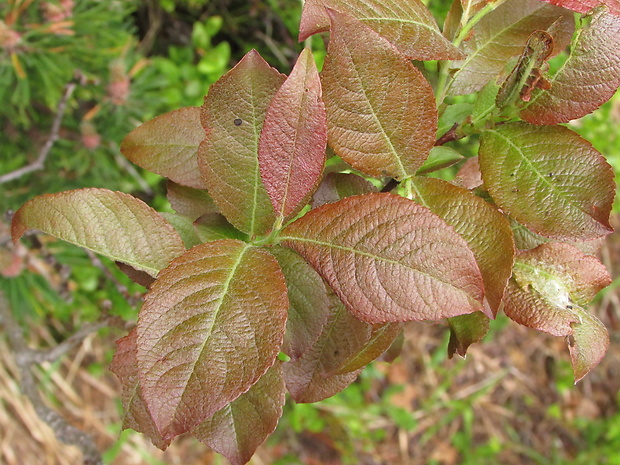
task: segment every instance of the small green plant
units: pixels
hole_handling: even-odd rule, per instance
[[[133,196],[104,189],[85,189],[41,196],[28,201],[13,217],[12,235],[15,242],[32,227],[119,261],[128,275],[149,288],[134,331],[119,341],[112,367],[123,383],[124,426],[146,433],[160,449],[187,431],[237,464],[245,463],[278,423],[287,390],[297,402],[314,402],[332,396],[356,379],[363,367],[395,344],[404,321],[448,319],[451,334],[448,352],[462,354],[488,332],[489,321],[501,311],[520,324],[566,338],[576,382],[601,360],[609,344],[606,328],[584,308],[597,292],[611,282],[606,269],[593,255],[599,240],[612,231],[609,220],[614,194],[613,170],[591,144],[561,124],[592,112],[612,96],[620,84],[620,12],[615,4],[598,6],[565,0],[558,6],[534,0],[454,1],[442,32],[425,6],[417,0],[395,4],[386,0],[306,0],[298,39],[329,30],[329,45],[321,75],[308,48],[301,53],[289,77],[279,74],[253,50],[211,87],[202,107],[187,107],[159,116],[130,132],[120,150],[134,163],[168,178],[168,199],[177,214],[163,216]],[[445,144],[465,138],[479,141],[478,155],[465,160],[454,183],[426,176],[463,159]],[[434,88],[411,60],[435,63]],[[547,64],[570,45],[561,65]],[[474,93],[470,103],[456,97]]]

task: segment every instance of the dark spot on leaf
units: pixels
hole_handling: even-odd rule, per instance
[[[568,345],[571,347],[574,347],[576,343],[576,342],[573,335],[571,334],[566,337]]]
[[[335,356],[339,355],[339,351],[337,350],[334,351],[334,356]]]
[[[234,122],[235,126],[240,126],[243,122],[244,121],[240,118],[235,118],[233,122]]]
[[[510,173],[510,177],[514,177],[515,175],[515,173]]]
[[[571,309],[573,308],[572,305],[567,305],[566,308],[570,310]]]
[[[519,192],[519,189],[518,188],[514,188],[513,187],[512,192],[517,193]]]
[[[309,89],[307,88],[305,88],[305,92],[309,92]]]

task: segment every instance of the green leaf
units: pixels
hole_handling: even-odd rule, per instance
[[[120,149],[124,156],[134,163],[143,168],[168,178],[179,184],[203,190],[206,186],[200,175],[197,164],[197,148],[205,136],[205,132],[200,123],[200,109],[196,107],[187,107],[164,114],[144,123],[129,133],[122,142]]]
[[[330,309],[330,300],[328,296],[328,291],[322,279],[313,268],[304,261],[300,256],[290,249],[279,247],[274,247],[270,250],[277,259],[285,278],[288,291],[289,307],[286,331],[283,345],[281,350],[293,360],[297,359],[307,351],[317,340],[328,318]]]
[[[276,213],[283,219],[297,213],[308,201],[313,192],[319,184],[326,158],[327,132],[325,108],[322,99],[322,90],[318,72],[311,51],[306,48],[299,57],[290,75],[276,93],[267,112],[259,141],[258,154],[261,176]]]
[[[284,334],[288,304],[284,278],[274,257],[265,250],[234,240],[222,240],[196,246],[171,263],[169,267],[162,271],[146,296],[138,321],[138,364],[142,393],[161,435],[167,439],[191,430],[251,387],[275,362]]]
[[[589,114],[612,97],[620,85],[620,17],[608,13],[604,9],[594,13],[590,25],[580,32],[569,57],[560,70],[550,80],[551,86],[549,90],[535,90],[530,103],[520,114],[521,118],[531,123],[550,125],[566,122]]]
[[[353,317],[339,300],[332,293],[330,297],[330,308],[328,320],[316,342],[299,359],[284,363],[284,377],[288,391],[297,403],[313,403],[331,397],[343,389],[356,379],[362,368],[342,374],[334,374],[344,361],[356,353],[368,339],[372,330],[372,325],[363,322]]]
[[[425,160],[435,141],[437,117],[433,92],[423,75],[387,41],[363,24],[333,10],[330,14],[333,23],[328,51],[323,68],[322,78],[328,121],[328,140],[335,153],[352,166],[368,174],[403,179],[414,174]]]
[[[416,173],[419,176],[433,172],[450,166],[464,159],[463,155],[450,147],[442,146],[436,146],[431,149],[428,157]]]
[[[566,336],[569,344],[576,382],[599,362],[608,347],[609,341],[607,333],[600,321],[586,311],[583,307],[588,304],[601,289],[610,284],[611,280],[605,267],[594,257],[587,255],[570,245],[562,243],[547,243],[519,254],[515,264],[513,277],[510,282],[506,295],[504,311],[509,318],[523,325],[557,336]]]
[[[17,241],[28,229],[36,229],[43,232],[110,258],[127,264],[138,270],[144,271],[155,277],[174,258],[186,251],[182,240],[171,225],[159,214],[143,202],[127,194],[101,189],[90,188],[39,196],[32,199],[22,206],[13,216],[12,231],[13,241]]]
[[[554,38],[556,43],[555,54],[561,52],[571,39],[574,26],[573,14],[567,10],[543,3],[538,0],[508,0],[486,15],[474,26],[471,38],[463,42],[463,49],[467,56],[465,60],[454,63],[457,68],[449,88],[449,94],[454,95],[467,94],[478,91],[488,82],[496,79],[506,65],[507,61],[521,54],[530,34],[536,30],[546,30],[556,21]]]
[[[552,238],[566,240],[587,240],[606,235],[613,231],[609,223],[615,187],[612,168],[590,143],[566,127],[558,126],[541,127],[523,123],[510,123],[482,133],[479,160],[483,178],[490,194],[503,211],[538,234]]]
[[[211,418],[203,422],[191,432],[193,436],[227,458],[235,465],[243,465],[249,461],[258,447],[275,429],[282,414],[285,397],[285,387],[282,375],[282,362],[277,362],[246,392],[214,414]]]
[[[211,87],[202,108],[201,121],[208,135],[198,150],[199,167],[207,183],[209,192],[222,213],[236,228],[252,236],[265,234],[272,226],[275,220],[273,207],[260,177],[258,158],[259,139],[266,113],[272,98],[283,82],[285,77],[272,68],[253,49],[238,64]]]
[[[201,242],[209,242],[221,239],[236,239],[244,241],[247,241],[247,236],[232,226],[223,215],[214,212],[205,214],[194,221],[194,227]]]
[[[312,34],[329,30],[330,21],[326,8],[345,14],[364,23],[393,44],[406,56],[411,59],[422,60],[430,60],[461,59],[464,55],[442,35],[432,15],[425,5],[418,0],[305,0],[300,27],[299,42],[304,41]]]
[[[217,212],[217,208],[214,203],[212,198],[206,190],[196,189],[184,186],[168,181],[167,184],[167,198],[176,213],[194,220],[203,215],[208,213]]]
[[[450,338],[448,348],[448,357],[452,358],[455,353],[465,358],[467,350],[471,344],[478,342],[486,335],[489,329],[489,319],[483,312],[475,312],[470,314],[449,318],[448,321],[450,328]]]
[[[394,322],[413,320],[436,320],[480,310],[483,297],[483,286],[481,274],[473,254],[463,239],[439,217],[412,201],[392,194],[368,194],[348,198],[314,209],[285,228],[282,233],[283,244],[294,249],[312,265],[334,290],[354,316],[370,323]]]
[[[194,227],[194,223],[190,218],[173,213],[163,212],[159,214],[173,226],[181,238],[186,249],[188,249],[203,242],[198,235]]]
[[[123,429],[129,428],[142,433],[149,437],[155,446],[164,451],[169,445],[171,440],[165,439],[160,435],[143,398],[139,383],[136,354],[137,350],[137,332],[135,327],[128,335],[116,341],[117,347],[109,368],[119,379],[122,389],[121,397],[123,408]]]
[[[439,216],[459,234],[463,237],[474,254],[483,278],[486,298],[491,311],[485,313],[494,318],[500,308],[505,288],[512,272],[515,246],[509,221],[501,212],[481,198],[464,189],[439,179],[419,177],[412,178],[418,202]]]

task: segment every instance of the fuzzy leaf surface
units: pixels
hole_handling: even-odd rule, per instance
[[[323,89],[328,121],[328,143],[340,157],[352,166],[368,174],[402,179],[415,174],[426,158],[434,143],[437,124],[437,113],[432,89],[422,74],[387,41],[363,24],[339,13],[331,12],[332,29],[330,42],[322,73]]]
[[[454,78],[448,92],[453,95],[468,94],[480,90],[487,82],[496,79],[505,66],[507,61],[521,53],[531,33],[536,30],[547,30],[556,20],[560,20],[555,27],[554,39],[556,45],[554,53],[559,53],[570,42],[574,26],[573,14],[567,10],[535,0],[508,0],[479,21],[474,28],[472,37],[462,44],[468,58],[455,64],[460,68],[454,73]]]
[[[186,107],[164,114],[144,123],[129,133],[122,142],[120,149],[124,156],[134,163],[143,168],[170,179],[179,184],[203,190],[206,186],[200,175],[197,164],[197,151],[199,145],[205,137],[205,132],[200,123],[200,107]]]
[[[288,291],[289,307],[286,332],[281,350],[293,360],[297,359],[311,347],[316,342],[327,320],[331,307],[328,291],[322,279],[310,265],[291,249],[280,247],[273,247],[270,251],[277,258],[285,278]]]
[[[304,4],[300,27],[299,42],[303,41],[313,34],[329,30],[330,20],[326,8],[340,12],[364,23],[397,47],[404,55],[411,59],[422,60],[451,60],[464,58],[462,53],[447,40],[441,33],[432,15],[426,6],[419,0],[307,0]]]
[[[146,296],[138,321],[138,363],[143,396],[162,436],[167,439],[192,429],[250,388],[274,363],[284,336],[288,303],[284,279],[276,260],[268,251],[231,239],[207,243],[192,248],[162,271]]]
[[[222,213],[236,228],[252,236],[263,234],[269,230],[274,223],[275,215],[271,202],[261,179],[258,158],[259,139],[266,113],[272,98],[286,77],[267,64],[254,49],[247,54],[239,63],[211,87],[202,108],[201,120],[206,132],[206,138],[200,146],[198,153],[199,167],[208,187],[209,192]]]
[[[609,344],[607,332],[599,321],[587,312],[584,308],[594,297],[598,291],[610,284],[611,280],[605,267],[594,257],[584,254],[574,247],[564,243],[546,243],[520,254],[515,262],[514,273],[507,291],[504,310],[507,316],[520,324],[557,336],[567,336],[573,364],[573,369],[576,381],[580,379],[601,360]]]
[[[454,227],[455,231],[463,237],[473,252],[482,274],[485,290],[485,296],[491,308],[489,316],[494,318],[499,310],[506,285],[512,273],[515,247],[509,220],[494,207],[481,198],[464,189],[439,179],[421,177],[417,177],[413,180],[419,203],[441,217],[445,222]]]
[[[602,10],[595,13],[586,29],[581,31],[568,59],[559,71],[549,79],[552,87],[548,90],[535,90],[529,105],[520,114],[521,118],[530,123],[552,125],[569,121],[589,114],[612,97],[620,85],[620,17]]]
[[[192,431],[192,435],[229,460],[235,465],[242,465],[248,462],[254,454],[256,450],[275,429],[282,414],[285,397],[285,386],[282,374],[282,362],[277,362],[246,392],[214,414],[211,418],[202,423]]]
[[[439,217],[412,201],[392,194],[369,194],[350,197],[312,210],[285,228],[282,233],[283,244],[294,249],[308,261],[328,283],[355,316],[370,323],[394,322],[413,320],[436,320],[480,310],[483,297],[483,283],[481,274],[473,254],[463,239]]]
[[[122,388],[121,398],[123,407],[123,429],[131,428],[148,436],[156,447],[165,450],[169,445],[171,441],[163,438],[160,434],[144,401],[139,383],[137,364],[137,332],[135,327],[128,335],[116,341],[117,348],[110,365],[110,370],[119,378]]]
[[[130,195],[105,189],[88,188],[35,197],[22,206],[14,215],[12,225],[12,233],[13,241],[17,241],[28,229],[35,229],[110,258],[127,264],[138,270],[144,271],[155,277],[174,258],[182,254],[185,250],[182,240],[173,227],[157,212],[140,200]]]
[[[569,129],[561,126],[536,126],[521,122],[506,124],[482,133],[479,161],[484,182],[490,194],[504,212],[537,233],[551,238],[567,240],[588,240],[608,234],[613,230],[608,221],[614,196],[613,170],[601,155],[591,144]]]
[[[301,53],[290,75],[276,93],[267,112],[259,141],[258,156],[261,176],[276,213],[283,219],[299,211],[307,202],[319,183],[326,157],[327,135],[326,116],[319,76],[311,51],[306,48]]]
[[[369,338],[372,331],[372,325],[363,322],[353,317],[340,301],[332,294],[330,300],[330,310],[328,320],[316,342],[299,359],[284,363],[284,377],[288,391],[296,402],[303,403],[313,403],[331,397],[346,387],[357,378],[361,369],[342,374],[333,374],[343,362],[360,350]]]

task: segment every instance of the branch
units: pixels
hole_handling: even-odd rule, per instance
[[[67,102],[75,89],[76,83],[70,82],[65,85],[64,92],[58,104],[57,110],[52,125],[51,131],[47,140],[40,152],[36,160],[30,164],[0,176],[0,184],[15,180],[29,173],[43,169],[46,160],[50,152],[52,147],[58,138],[58,134],[65,111]]]
[[[32,366],[35,361],[37,352],[28,348],[21,328],[15,320],[4,294],[0,291],[0,323],[3,325],[11,346],[15,354],[15,359],[20,372],[21,384],[21,391],[28,397],[40,419],[50,426],[59,440],[67,444],[77,446],[82,452],[84,465],[103,465],[102,457],[91,436],[71,425],[57,412],[45,405],[36,384],[35,378],[32,371]],[[73,345],[77,344],[77,338],[63,346],[62,354]],[[81,340],[87,336],[79,331],[74,336],[80,335]],[[61,343],[58,347],[64,345]]]

